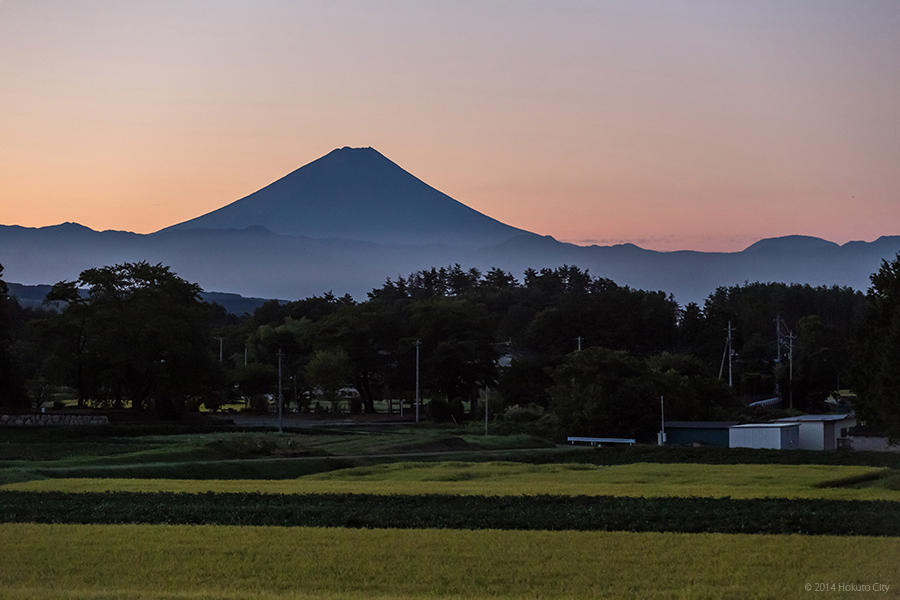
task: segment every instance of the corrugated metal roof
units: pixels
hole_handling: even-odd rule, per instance
[[[775,422],[806,422],[829,421],[840,421],[855,416],[851,414],[822,414],[816,415],[813,414],[809,415],[800,415],[798,416],[775,419]]]
[[[795,422],[789,423],[772,422],[768,423],[759,423],[736,425],[732,426],[732,428],[772,428],[797,427],[800,425]]]
[[[709,429],[722,429],[730,427],[739,423],[739,421],[666,421],[665,426],[667,429],[672,428]]]

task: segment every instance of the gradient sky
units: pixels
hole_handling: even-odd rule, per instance
[[[569,241],[607,243],[630,241],[655,249],[737,250],[762,237],[801,233],[842,242],[900,232],[900,1],[855,0],[637,1],[606,2],[454,1],[82,1],[0,0],[0,223],[36,226],[74,220],[94,228],[149,232],[223,206],[339,146],[373,146],[418,177],[460,201],[504,222]]]

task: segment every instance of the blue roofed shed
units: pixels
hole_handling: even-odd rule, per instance
[[[665,423],[666,445],[699,445],[729,447],[729,428],[738,424],[738,421],[671,421]]]

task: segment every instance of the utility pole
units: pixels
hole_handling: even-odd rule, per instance
[[[420,348],[421,342],[418,338],[415,343],[416,349],[416,363],[415,386],[415,422],[418,424],[420,420],[420,374]]]
[[[224,337],[220,336],[215,336],[215,338],[219,340],[219,362],[222,363],[223,361],[223,349]]]
[[[789,349],[788,348],[789,369],[789,408],[793,409],[792,381],[793,379],[793,345],[794,335],[790,330],[788,333]]]
[[[728,384],[730,388],[733,387],[732,367],[733,351],[732,330],[731,326],[731,322],[729,319],[728,326],[728,338],[727,336],[728,344]]]
[[[777,354],[776,359],[775,382],[775,395],[780,398],[781,394],[780,383],[778,379],[778,368],[781,363],[782,354],[781,323],[780,313],[778,313],[776,317],[776,338]]]
[[[732,362],[734,353],[733,348],[733,341],[731,320],[728,321],[726,342],[721,363],[720,366],[719,377],[720,381],[722,379],[726,358],[728,363],[728,383],[729,387],[733,387],[732,366]]]
[[[660,399],[661,421],[661,429],[658,442],[659,446],[665,445],[666,439],[665,429],[664,406],[664,398],[661,394]]]
[[[246,367],[248,363],[248,349],[246,345],[245,344],[244,351],[244,356],[243,365]]]
[[[782,354],[783,346],[787,345],[787,356],[789,364],[789,408],[793,408],[792,390],[793,368],[793,341],[795,337],[793,333],[787,326],[778,313],[776,320],[777,350],[777,364],[780,365],[782,358]],[[777,376],[777,369],[776,371],[776,394],[780,396],[780,389]]]
[[[485,386],[484,391],[485,413],[484,418],[485,416],[484,429],[484,435],[487,436],[488,434],[489,407],[489,393],[488,388],[489,387]]]
[[[581,336],[577,336],[576,340],[577,342],[577,351],[579,351],[579,353],[582,349],[582,338]]]
[[[283,433],[283,416],[282,407],[283,403],[282,382],[282,360],[284,355],[280,347],[277,354],[278,360],[278,432]]]

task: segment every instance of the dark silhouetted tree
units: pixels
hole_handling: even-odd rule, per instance
[[[27,407],[29,403],[25,390],[21,371],[13,355],[11,347],[10,318],[10,304],[16,301],[9,298],[7,284],[0,278],[0,406]],[[3,273],[3,266],[0,264],[0,277]]]
[[[342,349],[332,350],[317,350],[305,368],[307,381],[312,385],[321,389],[324,399],[331,403],[332,414],[337,414],[339,410],[339,390],[345,384],[351,368],[350,360],[346,352]]]
[[[900,253],[891,262],[883,261],[880,269],[871,276],[871,286],[867,292],[868,313],[856,346],[853,386],[858,395],[855,405],[858,414],[868,425],[884,429],[892,439],[900,439]]]
[[[206,394],[221,392],[221,374],[214,359],[209,306],[199,301],[200,287],[178,277],[165,266],[139,262],[84,270],[76,282],[60,282],[54,286],[49,298],[68,302],[55,331],[65,331],[74,365],[69,368],[67,378],[78,388],[80,397],[90,394],[94,398],[120,407],[128,400],[136,410],[153,409],[158,416],[168,418],[180,416],[189,400],[201,401]],[[89,290],[87,298],[81,299],[77,289],[79,285]],[[65,356],[65,352],[58,349],[57,354]]]

